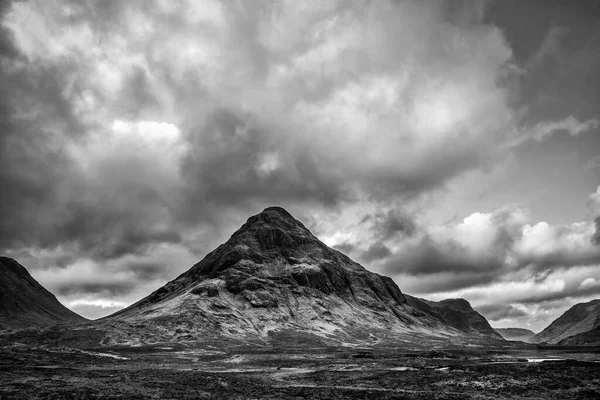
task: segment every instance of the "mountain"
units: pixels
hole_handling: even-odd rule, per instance
[[[532,338],[535,334],[533,331],[527,329],[517,328],[497,328],[495,329],[504,339],[514,341],[530,342]]]
[[[600,346],[600,324],[594,328],[585,332],[581,333],[565,338],[558,342],[558,345],[565,346]]]
[[[568,310],[561,316],[554,321],[546,328],[532,338],[532,343],[543,343],[556,344],[567,338],[588,332],[600,326],[600,298],[586,303],[579,303],[575,305]]]
[[[83,322],[84,318],[66,308],[57,300],[55,296],[38,283],[23,266],[13,259],[6,257],[0,257],[0,329],[19,328],[64,323]]]
[[[462,332],[473,334],[479,334],[502,339],[502,336],[490,326],[489,322],[483,316],[473,309],[468,301],[462,298],[454,299],[448,299],[437,302],[427,300],[407,295],[405,295],[409,304],[414,307],[425,313],[443,321],[447,324]]]
[[[148,340],[163,341],[184,341],[215,336],[239,338],[250,337],[266,338],[286,334],[299,338],[304,334],[315,335],[340,341],[365,339],[373,341],[393,337],[421,335],[446,338],[464,336],[464,332],[449,324],[438,314],[424,312],[410,303],[392,279],[369,271],[340,252],[327,246],[319,240],[300,222],[281,207],[270,207],[252,217],[225,242],[180,276],[131,306],[101,320],[103,324],[112,326],[112,332],[122,332],[111,337],[111,343],[139,344]],[[135,327],[144,327],[147,334],[136,332]]]

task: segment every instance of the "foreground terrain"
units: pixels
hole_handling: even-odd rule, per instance
[[[41,399],[118,398],[122,399],[153,398],[158,399],[181,398],[274,399],[293,398],[340,399],[344,398],[371,399],[417,398],[438,399],[484,399],[507,398],[552,399],[600,398],[600,350],[541,348],[532,345],[514,344],[493,348],[476,345],[461,348],[446,344],[443,349],[439,343],[421,343],[421,348],[412,348],[382,343],[368,347],[355,344],[328,346],[306,338],[280,338],[267,345],[259,342],[247,343],[210,339],[200,345],[185,344],[129,347],[86,346],[86,342],[74,337],[75,349],[62,339],[53,344],[51,332],[45,332],[44,344],[32,338],[13,334],[0,336],[0,399]],[[90,343],[98,343],[91,332]]]

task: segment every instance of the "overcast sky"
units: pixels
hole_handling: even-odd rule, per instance
[[[271,1],[56,1],[0,2],[0,252],[17,259],[68,307],[90,318],[105,316],[141,298],[183,272],[231,235],[248,217],[271,205],[282,205],[326,243],[340,249],[372,271],[392,276],[403,292],[430,299],[464,297],[497,327],[517,326],[540,330],[574,303],[600,298],[600,218],[600,145],[600,7],[597,1]]]

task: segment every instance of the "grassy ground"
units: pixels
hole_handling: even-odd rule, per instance
[[[283,398],[312,399],[489,399],[503,398],[554,399],[600,398],[600,354],[594,350],[570,351],[524,347],[493,349],[475,349],[453,348],[433,350],[398,348],[393,346],[359,347],[325,347],[279,343],[274,346],[207,341],[201,345],[164,345],[151,347],[95,348],[77,349],[49,344],[32,346],[18,343],[0,343],[0,399],[75,399],[98,398],[133,399],[151,398],[162,399],[176,398],[279,399]],[[531,362],[527,360],[551,358],[556,361]]]

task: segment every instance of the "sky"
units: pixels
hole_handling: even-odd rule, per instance
[[[283,206],[327,244],[342,251],[372,271],[392,277],[403,292],[433,300],[463,296],[496,327],[521,327],[539,331],[574,304],[600,298],[600,201],[600,7],[597,1],[240,1],[42,0],[0,2],[0,253],[15,258],[67,306],[90,319],[104,316],[135,302],[182,273],[225,240],[251,216],[272,205]]]

